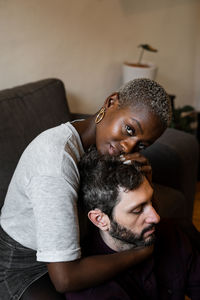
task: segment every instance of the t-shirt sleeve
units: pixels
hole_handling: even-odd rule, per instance
[[[80,258],[81,252],[79,242],[79,226],[77,208],[77,192],[75,188],[72,184],[62,177],[40,176],[32,178],[27,188],[27,191],[33,210],[35,222],[37,247],[37,261],[52,262],[71,261]]]

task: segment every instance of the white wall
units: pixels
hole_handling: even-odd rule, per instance
[[[200,112],[200,0],[197,7],[197,16],[198,20],[196,28],[196,36],[195,55],[194,80],[194,105],[199,112]]]
[[[146,53],[144,59],[154,61],[159,65],[157,81],[161,83],[169,93],[176,93],[176,106],[187,104],[194,105],[200,110],[200,38],[199,34],[200,24],[200,0],[72,0],[0,0],[0,89],[2,89],[48,77],[58,77],[64,81],[68,95],[71,110],[75,112],[91,113],[96,111],[104,101],[105,97],[121,85],[121,67],[124,60],[137,60],[139,53],[137,46],[141,43],[148,43],[159,49],[159,53]]]

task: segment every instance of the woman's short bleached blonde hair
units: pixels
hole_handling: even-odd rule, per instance
[[[119,104],[120,107],[128,106],[137,107],[146,107],[154,114],[159,118],[164,128],[168,127],[171,121],[172,115],[172,111],[170,99],[167,93],[163,87],[155,81],[144,78],[139,79],[135,79],[130,81],[125,84],[118,90]]]

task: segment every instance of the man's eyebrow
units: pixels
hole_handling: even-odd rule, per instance
[[[139,128],[141,133],[143,134],[143,130],[140,123],[137,119],[133,118],[130,118],[136,122]]]
[[[136,204],[132,206],[130,204],[129,210],[133,210],[141,206],[143,206],[149,202],[145,200],[140,203]]]
[[[134,203],[130,204],[131,205],[127,208],[130,210],[133,210],[140,206],[144,206],[144,205],[148,204],[148,203],[153,201],[154,193],[152,193],[152,194],[149,198],[148,200],[144,200],[139,203],[133,204]]]

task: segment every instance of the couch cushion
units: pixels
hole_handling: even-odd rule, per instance
[[[177,189],[183,193],[185,197],[187,215],[189,219],[192,219],[193,206],[197,175],[197,169],[198,155],[199,151],[198,146],[199,146],[195,136],[192,135],[183,131],[177,130],[173,128],[168,128],[155,143],[146,149],[143,153],[149,160],[152,165],[153,171],[153,182],[154,182]]]
[[[163,185],[169,186],[175,189],[180,189],[180,184],[181,186],[180,180],[181,176],[180,171],[181,173],[181,161],[180,157],[177,152],[168,145],[163,144],[158,141],[156,141],[156,142],[142,152],[148,159],[152,167],[153,173],[153,182]]]
[[[183,218],[187,216],[186,205],[186,200],[183,194],[178,190],[166,186],[155,184],[154,185],[154,195],[157,205],[157,210],[161,218]]]
[[[0,92],[0,207],[2,206],[9,182],[19,159],[23,151],[26,147],[38,134],[47,129],[58,125],[71,119],[71,117],[66,98],[65,90],[62,81],[55,79],[48,79],[1,91]]]

